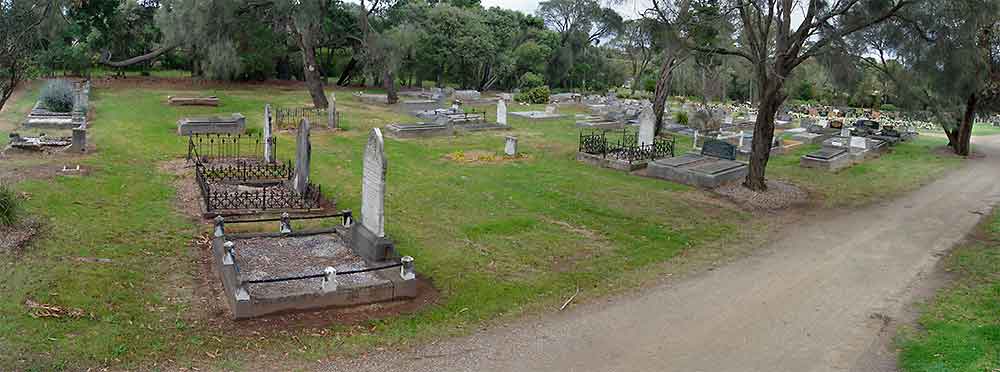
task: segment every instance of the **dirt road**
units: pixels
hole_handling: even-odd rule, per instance
[[[366,359],[338,361],[323,367],[331,371],[750,371],[871,371],[871,350],[877,346],[884,319],[898,315],[921,277],[930,272],[940,256],[967,234],[1000,197],[1000,139],[976,138],[976,150],[987,156],[969,161],[968,166],[915,192],[892,201],[815,220],[805,220],[796,228],[787,230],[777,241],[747,258],[721,268],[649,290],[640,295],[603,304],[586,305],[569,312],[392,355],[370,356]]]

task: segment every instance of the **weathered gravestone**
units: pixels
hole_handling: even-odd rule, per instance
[[[639,117],[639,122],[640,126],[638,134],[638,141],[640,146],[650,145],[654,143],[655,131],[655,115],[651,106],[646,106],[642,111]]]
[[[72,129],[71,151],[80,152],[86,152],[86,143],[87,129],[82,127]]]
[[[557,109],[556,105],[552,104],[545,106],[545,114],[552,115],[556,114],[557,110]]]
[[[368,260],[377,261],[383,260],[394,254],[392,243],[385,236],[384,202],[386,189],[387,162],[384,151],[384,141],[381,131],[377,128],[372,128],[366,147],[363,161],[361,222],[352,225],[352,246],[356,254]]]
[[[501,99],[497,104],[497,110],[496,114],[497,116],[496,120],[497,124],[505,126],[507,125],[507,107],[505,101]]]
[[[275,161],[274,157],[273,138],[272,127],[273,123],[272,112],[270,104],[266,104],[264,112],[263,137],[264,141],[264,161],[268,163],[272,163]]]
[[[850,132],[850,128],[849,128],[846,126],[842,126],[840,127],[841,131],[840,136],[843,137],[849,137],[851,136]]]
[[[328,119],[328,129],[334,129],[339,127],[339,119],[336,106],[336,98],[335,94],[331,93],[330,98],[328,102],[329,103],[327,111]]]
[[[293,185],[296,192],[300,194],[305,194],[309,184],[309,179],[311,155],[310,130],[310,125],[308,119],[303,119],[298,129],[296,145],[296,155],[295,176],[293,181]]]
[[[517,147],[518,141],[517,137],[510,136],[506,136],[505,141],[505,154],[508,156],[517,156]]]

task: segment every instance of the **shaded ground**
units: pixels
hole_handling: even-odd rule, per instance
[[[1000,186],[993,181],[1000,173],[995,164],[1000,155],[1000,141],[986,139],[975,142],[986,157],[969,161],[968,166],[899,199],[862,208],[809,218],[787,229],[767,248],[735,263],[674,283],[668,283],[640,296],[591,305],[526,324],[510,326],[460,339],[421,347],[409,352],[368,354],[364,359],[350,359],[324,365],[324,371],[389,371],[405,364],[410,371],[536,371],[540,370],[607,371],[816,371],[871,370],[871,350],[878,347],[886,325],[913,297],[921,278],[932,272],[940,257],[958,243],[1000,198]]]

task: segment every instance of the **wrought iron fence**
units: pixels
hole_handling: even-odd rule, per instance
[[[290,180],[294,174],[294,167],[289,160],[285,163],[237,163],[209,166],[198,164],[196,171],[200,173],[207,182],[241,182],[275,180]]]
[[[581,133],[579,143],[579,151],[587,154],[598,155],[604,158],[611,156],[631,163],[639,161],[645,161],[675,156],[675,141],[674,137],[663,138],[659,137],[654,139],[653,143],[639,146],[637,133],[624,129],[614,144],[609,143],[607,134],[611,131],[606,130],[587,134]]]
[[[198,163],[203,163],[216,160],[237,159],[264,159],[264,145],[270,144],[272,151],[276,151],[277,137],[266,138],[259,134],[194,134],[189,136],[188,160],[193,160]]]
[[[322,190],[320,186],[311,184],[307,185],[306,191],[300,194],[290,187],[286,181],[272,182],[262,187],[242,186],[216,182],[227,177],[231,180],[240,180],[244,177],[248,180],[263,180],[259,178],[249,178],[249,173],[241,174],[237,173],[240,168],[235,166],[230,168],[234,173],[220,172],[214,172],[207,167],[199,166],[196,169],[196,181],[200,189],[207,211],[212,212],[230,210],[255,210],[259,211],[278,210],[317,209],[322,207]],[[257,165],[264,173],[274,171],[276,175],[290,178],[291,168],[290,164],[283,167],[271,165]]]
[[[296,128],[303,119],[308,119],[310,123],[327,123],[327,127],[331,125],[328,110],[324,108],[311,108],[307,107],[297,108],[287,108],[275,107],[273,115],[273,124],[279,128]]]

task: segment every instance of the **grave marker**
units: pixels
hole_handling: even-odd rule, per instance
[[[497,110],[496,114],[497,116],[496,120],[497,124],[505,126],[507,125],[507,109],[505,101],[502,99],[497,102]]]
[[[293,182],[294,190],[300,194],[304,194],[309,184],[310,163],[311,159],[310,126],[308,119],[303,119],[300,123],[298,130],[297,137],[295,176]]]
[[[650,145],[654,143],[655,133],[655,118],[653,110],[651,106],[646,106],[639,115],[639,122],[640,126],[638,136],[638,141],[640,146]]]
[[[266,103],[264,111],[263,138],[264,136],[264,160],[268,163],[273,163],[275,160],[273,150],[273,137],[272,128],[273,122],[271,105]]]
[[[517,156],[517,141],[518,141],[517,137],[507,136],[505,143],[505,154],[508,156]]]
[[[384,151],[384,142],[381,132],[378,128],[372,128],[364,154],[363,169],[362,200],[361,221],[365,228],[377,237],[381,238],[385,236],[384,225],[384,208],[386,169],[386,161]]]

